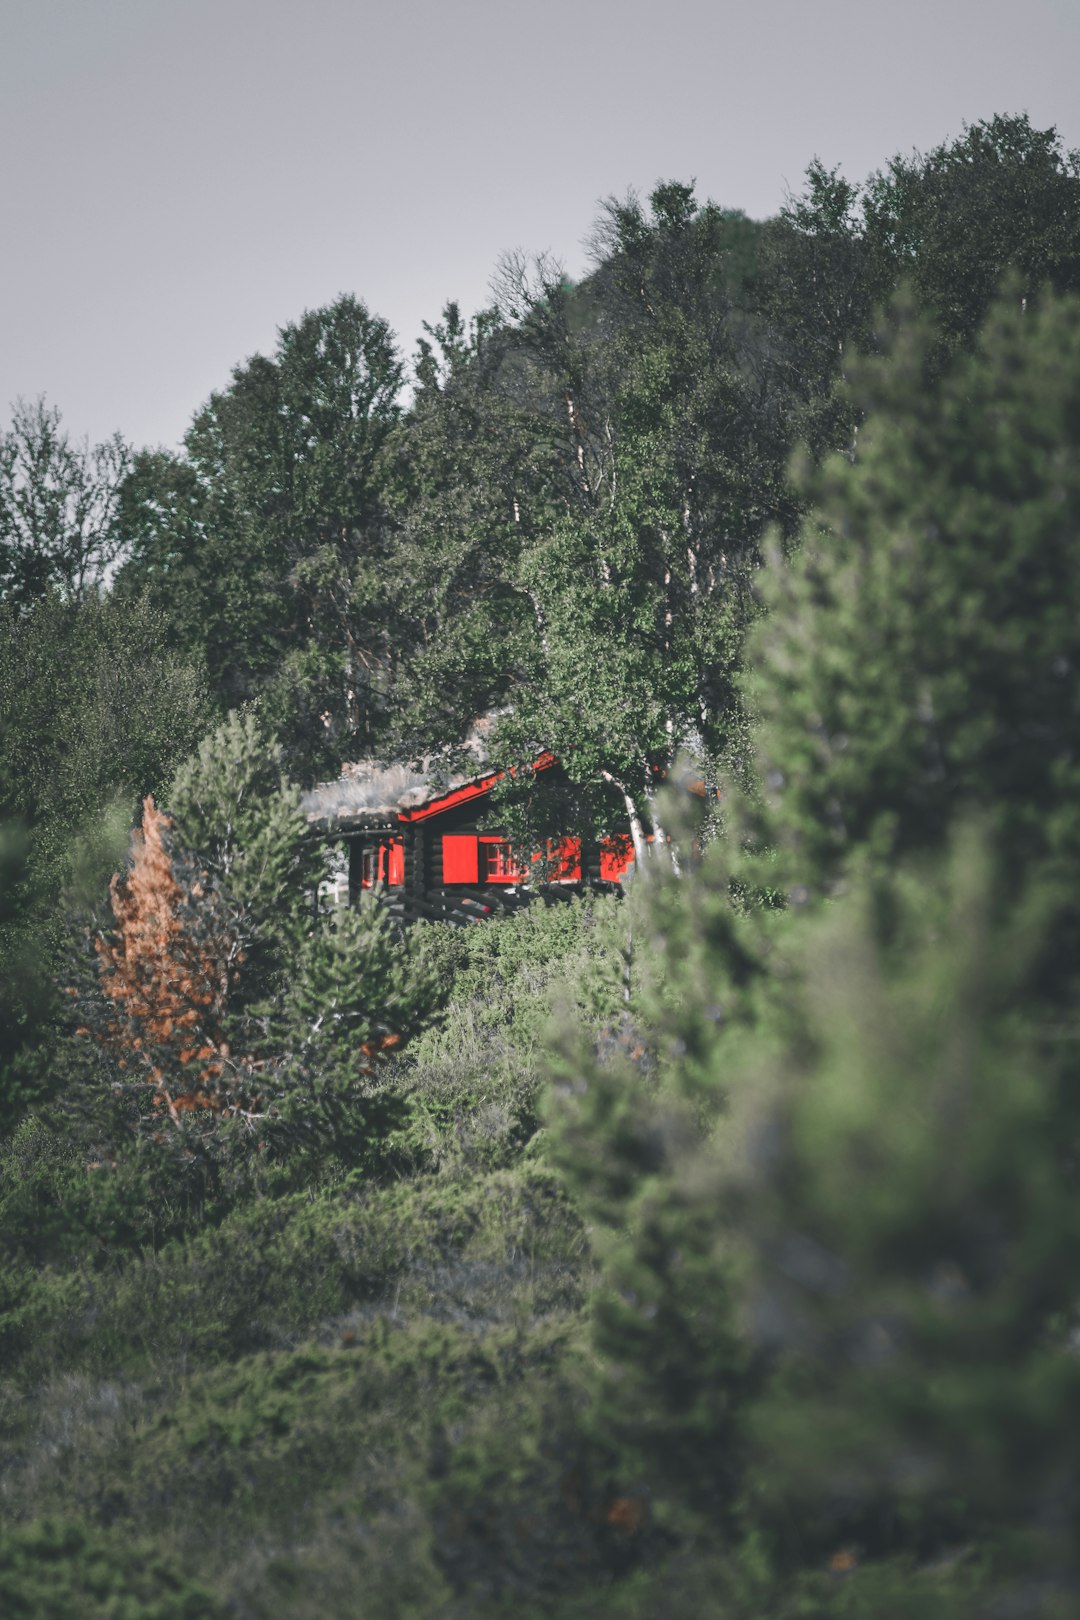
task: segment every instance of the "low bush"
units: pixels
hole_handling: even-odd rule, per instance
[[[204,1586],[189,1579],[149,1543],[130,1540],[72,1520],[47,1519],[15,1530],[0,1530],[0,1610],[12,1620],[148,1620],[223,1620],[225,1612]]]

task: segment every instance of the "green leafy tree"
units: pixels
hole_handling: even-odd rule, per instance
[[[123,517],[133,554],[118,583],[125,592],[150,588],[172,617],[177,643],[200,650],[223,708],[259,695],[271,724],[282,733],[295,763],[304,770],[323,768],[372,740],[383,712],[388,646],[382,606],[386,569],[383,460],[387,438],[397,418],[402,369],[389,328],[358,299],[348,295],[282,328],[274,357],[256,356],[235,370],[230,386],[212,397],[191,424],[182,458],[156,454],[138,458],[124,492]]]
[[[683,750],[691,748],[714,782],[719,767],[745,771],[747,746],[737,687],[745,630],[757,612],[751,583],[760,559],[760,537],[770,521],[793,527],[793,509],[784,478],[786,446],[778,423],[762,417],[731,355],[725,360],[692,332],[638,351],[618,399],[619,436],[611,461],[612,498],[589,513],[556,522],[522,559],[519,577],[536,606],[539,646],[530,677],[515,694],[514,713],[501,729],[524,753],[530,744],[553,748],[573,781],[606,791],[602,832],[629,819],[641,858],[645,833],[658,828],[657,795]]]
[[[52,593],[21,614],[12,603],[0,608],[0,791],[3,815],[21,820],[30,831],[35,869],[50,872],[54,887],[68,881],[75,840],[120,793],[128,799],[132,813],[145,793],[160,793],[205,728],[212,713],[204,681],[191,662],[162,648],[163,621],[148,603],[92,598],[80,605]]]
[[[559,447],[548,416],[536,403],[535,366],[515,342],[513,330],[498,310],[485,311],[466,324],[457,305],[450,302],[418,346],[412,407],[395,435],[392,509],[400,571],[393,598],[396,672],[395,745],[406,753],[457,746],[477,716],[502,707],[530,659],[536,631],[531,603],[514,585],[521,551],[558,509]]]
[[[687,742],[707,759],[747,755],[734,687],[744,629],[755,609],[749,583],[766,523],[793,524],[784,475],[787,450],[784,422],[756,384],[739,323],[731,320],[731,290],[746,273],[730,265],[746,253],[744,221],[695,200],[692,185],[658,185],[646,210],[634,199],[606,204],[596,235],[597,269],[587,282],[572,288],[555,264],[510,256],[497,275],[498,321],[467,337],[454,311],[437,333],[442,359],[428,346],[421,363],[424,387],[403,442],[438,447],[427,493],[406,510],[405,521],[430,553],[431,605],[401,690],[417,696],[402,718],[415,744],[461,739],[482,704],[505,711],[491,743],[498,760],[520,766],[546,747],[557,751],[575,792],[574,823],[601,835],[630,817],[640,853],[656,816],[655,791]],[[493,414],[504,457],[485,485],[498,510],[460,520],[468,500],[439,504],[442,472],[457,450],[446,428],[460,419],[470,431]],[[531,793],[523,813],[542,840],[545,796]],[[465,461],[467,487],[475,480],[474,462]]]
[[[197,470],[182,453],[145,449],[136,452],[120,490],[118,519],[130,556],[118,572],[114,591],[123,601],[145,596],[161,616],[165,644],[207,666],[208,628],[204,552],[208,544],[204,494]]]
[[[1080,153],[1065,151],[1055,128],[1036,130],[1025,115],[999,116],[966,127],[961,137],[924,155],[899,156],[866,183],[863,207],[866,247],[878,270],[880,289],[906,277],[938,323],[945,351],[972,343],[1008,272],[1015,273],[1014,297],[1033,301],[1046,285],[1060,294],[1080,291]]]
[[[1055,129],[1035,130],[1026,115],[1000,115],[964,128],[963,135],[924,154],[900,155],[860,185],[816,159],[807,168],[804,186],[763,229],[747,302],[759,322],[762,374],[784,398],[795,437],[806,442],[815,456],[848,447],[858,416],[849,397],[832,393],[833,381],[844,377],[849,352],[874,346],[876,311],[907,281],[921,310],[935,321],[938,333],[929,361],[937,371],[956,350],[971,347],[1006,275],[1013,274],[1016,300],[1032,302],[1046,285],[1060,294],[1080,289],[1080,156],[1065,150]]]
[[[103,444],[73,443],[62,424],[61,413],[41,399],[15,402],[10,429],[0,434],[0,596],[22,609],[53,588],[78,603],[105,580],[122,551],[123,540],[118,521],[119,493],[130,462],[130,450],[118,433]]]
[[[764,371],[790,419],[792,440],[804,442],[815,456],[848,444],[857,416],[832,386],[843,372],[849,347],[872,344],[874,312],[892,281],[873,258],[864,230],[862,189],[816,159],[808,166],[802,192],[789,198],[777,218],[765,224],[747,302],[760,324]]]

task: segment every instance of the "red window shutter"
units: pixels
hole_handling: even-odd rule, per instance
[[[556,863],[553,876],[556,881],[580,881],[582,875],[581,866],[581,840],[577,837],[567,837],[552,845],[550,852],[552,860]]]
[[[600,875],[602,880],[607,881],[618,882],[634,858],[632,841],[629,836],[616,834],[603,841],[600,848]]]
[[[474,835],[443,835],[442,841],[443,857],[443,883],[476,883],[478,879],[478,838]]]
[[[404,882],[404,851],[402,841],[392,841],[389,847],[387,881],[390,886],[401,886]]]

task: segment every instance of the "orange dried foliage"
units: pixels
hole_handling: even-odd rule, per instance
[[[605,1517],[608,1524],[629,1534],[635,1534],[641,1530],[645,1523],[646,1517],[645,1504],[639,1499],[628,1497],[618,1497],[608,1507]]]
[[[222,1027],[230,981],[228,934],[200,885],[193,883],[187,893],[178,879],[165,837],[171,821],[146,797],[141,831],[134,832],[131,870],[112,879],[110,891],[115,926],[111,936],[100,935],[94,944],[100,960],[102,990],[116,1011],[99,1037],[121,1060],[122,1068],[136,1052],[147,1083],[155,1088],[158,1101],[176,1121],[182,1111],[199,1108],[228,1113],[234,1105],[226,1081],[227,1046]],[[169,1081],[170,1070],[201,1064],[195,1085],[189,1072],[183,1095],[172,1096]],[[193,898],[199,901],[194,918],[189,907]]]
[[[365,1076],[373,1076],[375,1072],[375,1063],[383,1055],[401,1045],[404,1039],[400,1033],[389,1033],[379,1036],[373,1036],[371,1040],[360,1043],[359,1050],[363,1060],[358,1071]]]

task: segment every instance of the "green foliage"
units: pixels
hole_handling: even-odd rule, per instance
[[[206,689],[192,665],[159,649],[160,621],[146,602],[120,603],[92,596],[80,604],[52,592],[19,611],[11,603],[0,606],[0,819],[5,829],[4,891],[0,916],[0,975],[5,985],[0,1085],[0,1120],[11,1123],[26,1104],[52,1092],[50,1048],[58,1017],[57,980],[66,974],[72,919],[94,909],[126,846],[131,817],[142,793],[159,791],[210,718]]]
[[[138,1544],[72,1520],[44,1519],[26,1527],[0,1532],[0,1603],[11,1620],[145,1620],[212,1620],[224,1612],[202,1585],[188,1580],[149,1543]]]
[[[300,951],[285,999],[285,1017],[296,1038],[299,1061],[326,1075],[355,1070],[362,1053],[371,1064],[381,1051],[391,1050],[430,1019],[441,989],[424,954],[401,939],[377,897],[364,897],[359,907],[333,912],[322,927],[310,934]]]
[[[601,1282],[590,1303],[594,1342],[607,1370],[594,1389],[589,1432],[614,1473],[639,1481],[663,1521],[676,1512],[719,1527],[730,1515],[740,1464],[739,1403],[752,1383],[753,1364],[738,1331],[730,1257],[719,1249],[715,1210],[706,1205],[698,1162],[702,1145],[724,1108],[747,1047],[756,1055],[771,1008],[752,988],[764,952],[754,922],[737,918],[732,909],[727,874],[715,852],[694,885],[650,883],[634,894],[634,926],[624,947],[625,986],[631,995],[621,1018],[601,1033],[565,1031],[548,1108],[551,1154],[588,1219],[601,1267]]]
[[[1016,296],[1034,300],[1046,286],[1060,294],[1080,292],[1080,153],[1064,151],[1056,129],[1036,130],[1023,115],[993,117],[966,127],[961,137],[924,155],[898,156],[868,181],[864,201],[865,233],[871,253],[896,277],[912,276],[920,300],[939,324],[943,351],[972,344],[1008,271],[1016,272]]]
[[[512,333],[496,311],[485,311],[468,324],[452,302],[418,345],[416,392],[410,412],[394,433],[390,500],[401,582],[396,598],[398,660],[395,730],[406,749],[459,744],[475,717],[499,706],[532,653],[534,624],[531,607],[514,586],[514,571],[522,546],[554,513],[560,488],[560,454],[545,416],[538,421],[533,405],[533,364],[516,349]]]
[[[274,358],[256,356],[236,368],[229,388],[214,394],[190,426],[183,456],[145,455],[138,459],[123,493],[123,527],[133,552],[118,581],[122,592],[150,591],[170,622],[172,640],[203,659],[223,708],[263,696],[296,769],[324,771],[373,739],[380,718],[382,670],[388,654],[384,606],[383,459],[403,372],[389,328],[351,294],[282,328]]]
[[[457,1590],[464,1615],[484,1585],[541,1591],[574,1580],[581,1551],[604,1568],[605,1521],[584,1510],[566,1482],[575,1462],[569,1372],[588,1255],[579,1221],[551,1174],[536,1170],[357,1191],[342,1186],[253,1202],[183,1243],[109,1256],[93,1271],[39,1273],[19,1313],[27,1334],[4,1345],[8,1376],[0,1388],[6,1479],[28,1518],[44,1510],[108,1521],[114,1531],[147,1524],[212,1589],[251,1612],[317,1613],[360,1579],[369,1602],[390,1613],[404,1576],[422,1612],[452,1612],[450,1590]],[[564,1568],[556,1575],[543,1551],[552,1545]]]
[[[35,860],[62,884],[67,874],[71,841],[121,792],[132,810],[145,793],[160,794],[180,762],[202,735],[211,717],[205,685],[191,664],[162,650],[162,620],[146,602],[124,604],[93,598],[79,607],[51,594],[20,617],[10,608],[0,609],[0,794],[4,814],[22,819],[32,832]]]
[[[1023,114],[996,117],[967,126],[961,136],[924,154],[899,155],[861,186],[816,159],[807,168],[804,188],[764,230],[748,301],[765,328],[761,335],[793,416],[795,432],[817,456],[848,446],[857,418],[850,399],[829,393],[832,380],[845,377],[851,349],[873,347],[876,312],[906,281],[936,330],[927,358],[930,370],[938,373],[958,351],[971,348],[1007,276],[1013,275],[1016,300],[1033,303],[1046,286],[1059,294],[1080,291],[1080,157],[1063,149],[1056,129],[1036,130]]]
[[[625,1053],[570,1054],[555,1103],[553,1152],[591,1220],[604,1278],[592,1302],[593,1344],[605,1363],[588,1422],[616,1473],[645,1484],[661,1523],[718,1527],[761,1548],[771,1591],[759,1613],[807,1568],[904,1557],[927,1566],[970,1544],[994,1546],[1003,1583],[1046,1571],[1058,1583],[1076,1562],[1070,1519],[1054,1505],[1072,1498],[1080,1395],[1071,1336],[1076,1293],[1075,1091],[1071,1050],[1039,1010],[1042,959],[1056,898],[1036,883],[1016,905],[980,839],[967,836],[947,861],[918,872],[862,878],[840,905],[816,918],[792,914],[757,966],[774,980],[755,1031],[711,1002],[740,972],[730,936],[743,932],[742,955],[754,944],[752,918],[702,936],[702,902],[672,889],[663,911],[664,1000],[656,1033],[686,1031],[654,1068]],[[728,886],[716,863],[699,879],[723,906]]]
[[[166,802],[178,842],[204,866],[217,886],[236,933],[238,946],[248,954],[244,977],[246,998],[258,997],[285,970],[286,955],[294,950],[310,915],[322,857],[309,838],[299,809],[300,791],[285,777],[282,746],[263,733],[253,713],[235,712],[201,742],[196,752],[180,767],[169,788]]]
[[[808,940],[798,1042],[774,1072],[756,1078],[757,1152],[724,1173],[720,1195],[750,1252],[747,1287],[751,1337],[776,1363],[749,1422],[754,1456],[748,1475],[747,1511],[767,1526],[788,1560],[848,1538],[875,1552],[906,1544],[924,1555],[943,1543],[993,1529],[1012,1543],[1012,1557],[1059,1570],[1076,1558],[1068,1521],[1054,1512],[1053,1501],[1072,1492],[1080,1387],[1069,1331],[1076,1294],[1075,1177],[1067,1148],[1078,1136],[1071,1057],[1036,1010],[1049,897],[1032,887],[1018,908],[1004,900],[998,870],[970,836],[924,878],[867,883]]]
[[[761,746],[773,791],[775,828],[790,845],[788,881],[814,893],[841,878],[850,851],[869,844],[884,862],[900,851],[935,846],[957,810],[966,807],[986,816],[1010,852],[1010,869],[1019,882],[1035,859],[1053,859],[1069,894],[1075,893],[1078,827],[1073,737],[1080,696],[1080,613],[1071,537],[1080,518],[1080,491],[1074,447],[1080,361],[1080,306],[1068,299],[1022,314],[1012,298],[997,308],[974,355],[959,362],[935,389],[926,385],[929,334],[908,312],[901,313],[885,357],[853,367],[853,391],[869,410],[855,459],[833,458],[809,482],[819,526],[790,567],[773,567],[766,592],[771,612],[759,635],[753,701],[762,719]]]
[[[391,1072],[390,1083],[408,1096],[411,1114],[408,1132],[420,1162],[443,1167],[498,1168],[543,1151],[539,1101],[547,1078],[546,1044],[552,1028],[575,1008],[593,1025],[617,1016],[622,994],[618,976],[618,903],[612,898],[583,897],[572,901],[533,905],[511,916],[495,918],[463,930],[437,924],[428,929],[423,948],[448,987],[447,1002],[439,1021],[417,1039]]]
[[[333,913],[299,943],[289,981],[282,995],[278,1038],[284,1054],[285,1083],[272,1136],[290,1140],[292,1154],[306,1138],[323,1155],[328,1146],[356,1171],[388,1151],[393,1140],[405,1151],[410,1118],[409,1104],[392,1074],[379,1076],[387,1058],[430,1024],[444,998],[434,962],[414,940],[401,937],[377,897],[366,897],[358,908]]]
[[[25,1079],[12,1069],[12,1063],[35,1030],[41,1013],[35,1014],[49,994],[38,931],[28,915],[30,898],[29,838],[22,824],[13,821],[0,824],[0,1072],[5,1076],[0,1102],[0,1130],[8,1129],[19,1116],[29,1099]]]
[[[377,1304],[487,1324],[572,1309],[579,1303],[585,1250],[579,1219],[547,1170],[533,1164],[519,1171],[380,1187],[354,1174],[289,1192],[267,1180],[229,1208],[207,1206],[185,1225],[174,1211],[171,1232],[150,1152],[93,1170],[55,1151],[40,1158],[29,1189],[5,1188],[10,1319],[6,1322],[6,1351],[25,1382],[48,1372],[150,1376],[157,1358],[220,1362],[315,1334],[348,1332]],[[123,1205],[139,1192],[158,1203],[159,1230],[137,1225]],[[71,1236],[65,1240],[60,1199]]]
[[[130,462],[130,450],[118,434],[102,445],[72,444],[61,423],[60,410],[46,406],[44,396],[33,402],[17,400],[10,429],[0,433],[0,597],[20,612],[55,589],[71,602],[81,602],[104,582],[122,547],[117,520],[120,488]]]

